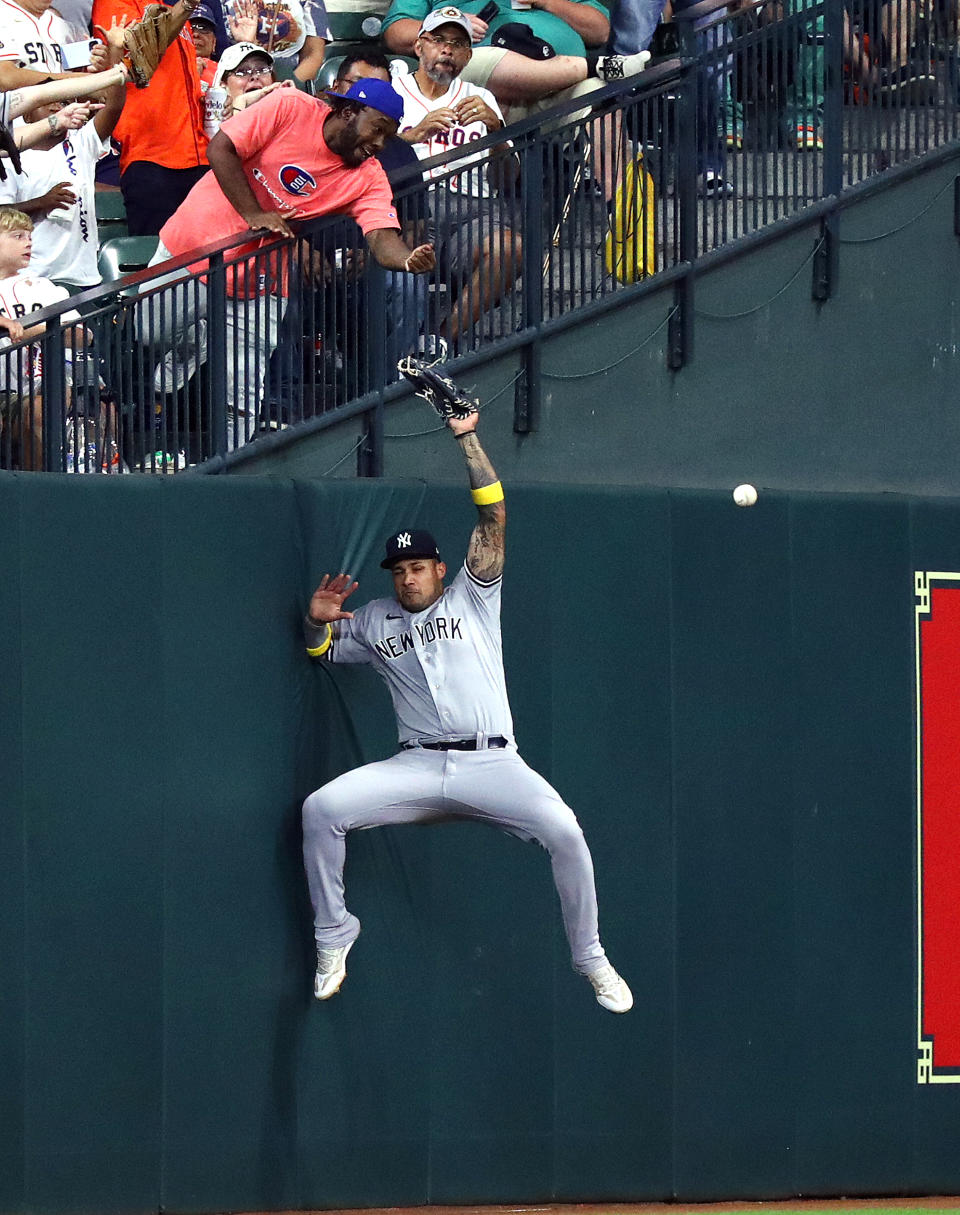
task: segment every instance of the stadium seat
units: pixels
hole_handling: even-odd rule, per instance
[[[146,268],[157,249],[158,241],[157,236],[123,236],[109,239],[101,244],[98,255],[98,267],[105,283],[115,282],[126,275]]]
[[[375,13],[366,12],[328,11],[327,16],[333,42],[369,41],[378,42],[383,19]]]
[[[122,193],[118,190],[97,190],[95,194],[95,213],[97,221],[100,243],[112,238],[128,236],[125,206]]]

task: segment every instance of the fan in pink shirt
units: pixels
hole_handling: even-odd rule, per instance
[[[250,253],[277,234],[293,236],[287,220],[302,220],[333,212],[349,214],[360,225],[375,259],[386,268],[421,273],[434,269],[435,261],[431,244],[411,250],[398,235],[400,226],[385,173],[375,157],[398,126],[404,106],[388,82],[374,79],[358,81],[345,95],[329,94],[331,106],[293,89],[279,89],[225,122],[207,150],[213,172],[202,178],[161,231],[160,239],[167,256],[178,256],[194,248],[253,228],[271,234],[231,252],[230,261]],[[245,294],[240,283],[230,294]]]
[[[248,230],[262,234],[227,254],[232,267],[227,286],[227,372],[228,446],[232,448],[253,435],[259,411],[264,369],[277,342],[288,289],[284,255],[252,256],[263,244],[294,235],[289,223],[331,213],[348,214],[359,224],[374,259],[385,269],[420,274],[433,270],[436,263],[432,243],[411,248],[403,241],[387,177],[375,157],[398,128],[403,109],[402,100],[387,81],[365,78],[353,84],[346,94],[328,93],[329,103],[288,88],[277,89],[226,121],[211,141],[207,152],[212,171],[199,181],[160,232],[160,244],[152,264]],[[181,334],[151,334],[152,338],[180,338],[193,319],[180,315]],[[201,260],[191,270],[205,268]]]

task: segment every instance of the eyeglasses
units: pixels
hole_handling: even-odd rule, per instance
[[[421,34],[420,37],[427,42],[454,52],[461,52],[470,49],[471,43],[460,39],[447,39],[429,34]]]
[[[260,67],[253,67],[239,68],[228,74],[242,79],[260,77],[273,74],[273,70],[272,66],[264,66]]]

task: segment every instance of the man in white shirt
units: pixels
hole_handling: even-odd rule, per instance
[[[33,241],[29,274],[48,278],[72,292],[97,285],[101,280],[97,259],[99,240],[95,209],[95,175],[97,162],[110,151],[110,137],[122,111],[126,95],[124,83],[119,82],[105,92],[105,104],[81,129],[65,131],[62,140],[49,150],[29,150],[21,153],[22,174],[10,174],[0,185],[0,205],[13,205],[33,219]],[[60,111],[62,102],[52,102],[27,113],[26,122],[41,121]],[[119,58],[119,49],[111,49],[112,56]]]
[[[72,41],[73,37],[69,26],[51,5],[53,0],[0,0],[0,21],[3,31],[0,59],[14,63],[19,66],[52,73],[63,72],[62,47]]]
[[[521,240],[506,200],[493,196],[489,176],[508,176],[515,167],[508,140],[492,149],[456,161],[455,172],[442,165],[425,171],[425,175],[438,180],[430,195],[434,242],[443,273],[450,283],[452,306],[437,328],[440,337],[454,341],[502,298],[521,273]],[[503,116],[493,94],[460,78],[472,54],[470,21],[460,10],[447,5],[426,15],[414,46],[420,64],[414,73],[395,77],[394,86],[405,102],[399,133],[423,160],[457,150],[505,127]]]

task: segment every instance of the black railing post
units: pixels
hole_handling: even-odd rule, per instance
[[[211,256],[208,269],[207,290],[208,356],[210,371],[211,435],[214,449],[218,454],[228,451],[226,385],[227,336],[226,331],[226,277],[223,252]]]
[[[545,241],[544,226],[545,222],[544,183],[551,180],[548,161],[549,146],[547,141],[527,144],[521,164],[523,235],[522,261],[523,269],[523,296],[522,329],[531,336],[529,343],[523,346],[520,353],[521,368],[515,392],[514,432],[525,435],[536,429],[539,420],[541,392],[540,362],[541,358],[541,331],[544,303],[543,260]]]
[[[361,349],[365,346],[367,351],[366,363],[370,377],[369,387],[377,391],[376,405],[365,414],[366,436],[358,452],[358,476],[369,478],[382,477],[384,464],[384,402],[383,391],[387,382],[387,329],[386,306],[386,275],[384,270],[368,252],[365,277],[365,298],[364,333],[356,337]]]
[[[681,263],[691,266],[696,259],[698,250],[697,220],[698,216],[698,90],[706,84],[700,78],[699,60],[696,54],[696,33],[690,20],[680,20],[683,63],[678,89],[677,122],[677,164],[675,186],[677,197],[678,254]],[[671,370],[678,370],[692,357],[693,341],[692,327],[694,284],[692,273],[687,273],[679,281],[674,292],[674,310],[668,326],[668,365]]]
[[[41,413],[42,425],[43,471],[61,471],[63,467],[62,445],[65,425],[66,401],[66,387],[64,333],[61,323],[61,318],[58,314],[47,321],[42,339],[43,377]],[[30,394],[32,406],[35,399],[31,386]],[[83,457],[87,453],[84,444]]]
[[[824,111],[823,117],[824,135],[824,192],[826,196],[839,195],[843,185],[844,123],[843,104],[844,80],[844,57],[843,40],[844,10],[840,0],[821,0],[824,4]]]
[[[839,0],[821,0],[825,5],[823,25],[824,29],[824,134],[823,189],[825,197],[840,196],[843,186],[844,133],[843,93],[844,89],[843,8]],[[824,221],[814,261],[813,299],[824,303],[831,296],[837,273],[838,232],[840,221],[840,211],[832,211]]]

